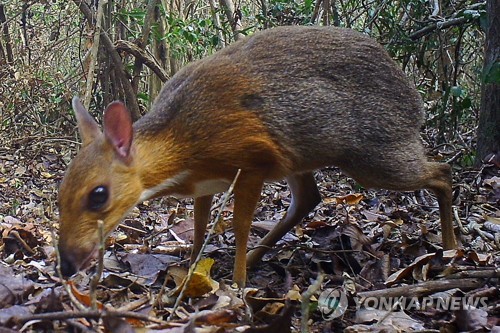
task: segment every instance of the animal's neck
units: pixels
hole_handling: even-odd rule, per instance
[[[183,182],[186,177],[189,173],[188,161],[190,160],[190,147],[182,143],[182,140],[176,140],[172,133],[165,132],[159,133],[152,133],[137,131],[134,134],[135,163],[140,180],[145,191],[144,197],[147,198],[170,193],[175,193],[179,191],[179,184]]]

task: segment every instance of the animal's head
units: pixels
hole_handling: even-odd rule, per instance
[[[60,218],[59,235],[59,249],[61,257],[61,271],[64,277],[72,275],[91,259],[96,252],[99,241],[98,220],[103,220],[103,230],[105,235],[109,234],[119,223],[124,216],[138,201],[142,190],[134,158],[134,152],[132,122],[129,112],[121,102],[113,102],[104,111],[103,132],[97,123],[80,102],[76,96],[73,100],[73,107],[83,145],[79,152],[69,165],[59,190],[58,202]]]

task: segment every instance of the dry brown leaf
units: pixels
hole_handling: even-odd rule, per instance
[[[237,314],[233,310],[225,309],[224,310],[212,311],[203,311],[197,314],[195,321],[197,325],[198,324],[218,326],[228,323],[235,322],[237,321]]]
[[[72,293],[79,302],[88,307],[91,307],[92,304],[90,295],[86,294],[83,293],[79,291],[72,280],[68,280],[67,283]],[[104,306],[101,302],[97,301],[96,300],[96,305],[99,310],[103,310]]]
[[[313,220],[315,221],[312,221],[306,225],[307,229],[316,229],[328,226],[330,225],[327,222],[323,221]]]
[[[486,265],[491,264],[493,260],[493,256],[490,254],[481,254],[474,251],[470,251],[467,255],[468,259],[472,260],[473,261],[477,264],[482,266]]]
[[[301,300],[301,296],[300,289],[297,285],[293,285],[292,289],[289,290],[286,295],[286,298],[293,301],[299,301]]]
[[[356,312],[356,322],[359,323],[375,322],[379,323],[383,325],[388,325],[393,327],[397,332],[401,332],[416,331],[425,329],[423,323],[414,319],[402,311],[393,312],[389,312],[384,310],[370,309],[361,309]]]
[[[184,294],[187,297],[198,297],[202,296],[207,293],[218,289],[218,283],[210,277],[210,271],[212,266],[215,261],[211,258],[203,258],[198,264],[190,279],[187,287]],[[188,278],[187,271],[182,279],[182,280],[177,286],[169,295],[172,296],[178,296]],[[174,280],[179,281],[180,274],[179,276],[178,274]],[[177,273],[181,273],[181,270],[177,269],[174,271]]]
[[[484,180],[484,184],[489,186],[493,188],[493,189],[498,188],[500,187],[500,177],[496,176]]]
[[[361,248],[365,245],[369,245],[372,243],[372,239],[364,234],[362,229],[357,225],[350,223],[349,224],[345,224],[341,226],[341,232],[351,238],[351,245],[353,249],[357,250],[361,250]]]
[[[436,257],[437,253],[428,253],[430,254],[425,254],[416,258],[411,264],[406,267],[401,269],[394,273],[389,276],[385,283],[386,285],[390,285],[405,278],[411,274],[413,275],[416,280],[427,279],[427,274],[428,268],[422,268],[431,260]],[[442,260],[450,260],[457,257],[461,257],[464,253],[460,250],[448,250],[442,252]]]
[[[364,197],[363,195],[359,193],[354,193],[356,194],[349,194],[344,196],[338,197],[335,198],[335,202],[338,204],[344,204],[353,205],[357,205],[360,201],[364,199]]]
[[[48,172],[43,171],[39,174],[43,177],[47,179],[51,179],[54,178],[54,175]]]

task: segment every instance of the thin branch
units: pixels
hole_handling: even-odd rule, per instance
[[[218,46],[219,48],[222,44],[223,40],[222,27],[217,9],[215,2],[215,0],[209,0],[209,4],[211,9],[210,11],[212,16],[213,23],[216,31],[217,31],[217,35],[219,40],[218,42]]]
[[[409,39],[415,40],[419,39],[435,31],[435,30],[439,30],[454,26],[472,22],[474,19],[464,17],[456,18],[441,22],[434,22],[423,28],[409,35]]]
[[[137,47],[142,51],[144,51],[148,42],[151,29],[152,23],[155,17],[154,12],[157,2],[157,0],[149,0],[147,6],[146,15],[144,19],[144,24],[142,30],[142,36],[138,42]],[[133,72],[132,87],[137,94],[139,85],[140,78],[140,74],[142,70],[142,64],[143,66],[142,58],[136,56],[135,60]]]
[[[76,298],[72,292],[70,287],[69,286],[67,281],[62,278],[61,278],[61,282],[72,304],[81,311],[85,311],[86,307],[78,300]],[[62,277],[63,276],[61,270],[61,258],[58,243],[57,237],[56,237],[53,229],[51,232],[52,233],[53,245],[55,250],[56,256],[56,260],[57,260],[55,269],[58,276]]]
[[[188,285],[195,270],[198,264],[202,257],[204,250],[208,244],[208,243],[211,238],[212,234],[214,234],[219,221],[222,219],[222,213],[232,192],[241,172],[241,169],[239,169],[235,177],[228,190],[224,194],[222,201],[221,209],[219,211],[211,228],[208,233],[202,246],[195,260],[191,265],[188,272],[186,280],[177,298],[171,313],[168,318],[168,321],[172,319],[183,298]]]
[[[33,255],[36,253],[33,249],[32,247],[31,247],[27,244],[16,230],[12,230],[9,234],[9,236],[13,236],[19,243],[22,247],[32,255]]]
[[[115,71],[121,83],[125,93],[127,101],[127,105],[132,115],[132,119],[137,120],[140,116],[140,111],[136,96],[132,87],[131,82],[127,78],[124,66],[120,57],[107,33],[101,30],[101,40],[105,49],[110,57],[114,65],[117,70]],[[82,0],[73,0],[88,21],[91,22],[93,21],[93,16],[91,11],[87,4]]]
[[[132,55],[141,61],[149,68],[159,77],[162,82],[166,82],[169,78],[168,75],[163,68],[160,67],[155,59],[149,55],[146,51],[142,49],[135,44],[131,42],[123,40],[117,40],[114,44],[118,51],[124,51]]]
[[[98,258],[98,262],[97,269],[95,273],[90,282],[90,289],[91,307],[93,310],[97,310],[97,288],[103,272],[104,266],[103,260],[104,256],[105,246],[105,237],[103,227],[105,223],[101,220],[97,220],[98,228],[99,245],[98,252],[99,250]]]
[[[232,28],[234,38],[236,41],[241,39],[245,36],[240,32],[241,30],[241,19],[238,14],[237,16],[237,11],[236,11],[233,3],[232,0],[220,0],[220,3]]]
[[[440,9],[439,0],[433,0],[433,8],[432,13],[430,17],[433,18],[437,18],[440,12]]]
[[[5,5],[2,3],[0,3],[0,20],[2,33],[5,43],[6,52],[7,58],[7,64],[12,65],[14,62],[14,58],[12,46],[8,27],[7,23],[8,23],[5,12]]]
[[[419,297],[442,291],[443,291],[455,288],[459,288],[462,290],[468,290],[484,286],[485,282],[481,279],[471,278],[465,278],[461,279],[433,280],[409,286],[404,286],[356,293],[357,295],[363,298],[373,297],[377,298],[384,297],[397,297],[401,296],[412,297]],[[489,274],[495,275],[498,273],[493,272]]]
[[[89,109],[92,91],[92,87],[94,83],[94,73],[96,65],[97,60],[96,60],[99,47],[101,33],[101,26],[103,14],[103,7],[107,0],[99,1],[95,26],[93,43],[90,54],[90,59],[87,77],[86,87],[84,99],[83,103],[84,107],[88,110]]]
[[[131,311],[119,311],[106,309],[108,310],[77,311],[79,312],[53,312],[20,316],[15,316],[11,317],[11,321],[18,325],[34,320],[64,320],[76,318],[99,319],[107,317],[118,318],[131,318],[140,320],[146,322],[151,322],[159,324],[166,324],[166,322],[158,318]]]
[[[316,279],[313,284],[309,286],[305,292],[301,296],[301,310],[302,314],[301,323],[301,333],[305,333],[309,332],[308,321],[309,323],[310,304],[310,300],[313,295],[321,288],[322,283],[324,279],[324,273],[320,271]]]

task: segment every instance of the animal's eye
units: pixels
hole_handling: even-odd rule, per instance
[[[108,189],[104,186],[96,186],[90,193],[88,199],[88,209],[94,211],[96,211],[100,209],[104,206],[108,199],[109,195]]]

